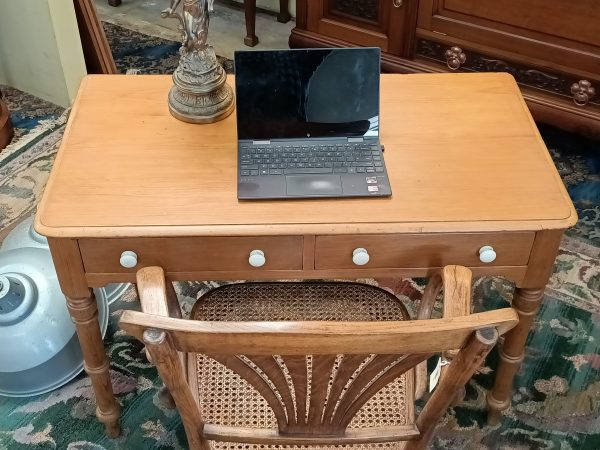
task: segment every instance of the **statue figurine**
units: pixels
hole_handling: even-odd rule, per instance
[[[209,12],[212,12],[214,0],[183,0],[183,4],[182,15],[177,12],[181,0],[171,0],[170,7],[161,12],[161,17],[166,18],[177,18],[180,22],[180,28],[183,40],[182,45],[182,53],[184,54],[196,50],[203,50],[207,45],[207,39],[209,23]]]
[[[234,110],[234,102],[232,89],[226,82],[226,74],[217,59],[213,49],[207,42],[209,22],[209,14],[213,8],[214,0],[170,0],[170,6],[161,12],[162,18],[175,18],[179,20],[179,28],[182,34],[182,45],[180,49],[181,58],[178,66],[173,75],[174,84],[169,93],[169,110],[174,117],[187,122],[196,123],[211,123],[226,117]],[[177,11],[182,3],[181,13]]]

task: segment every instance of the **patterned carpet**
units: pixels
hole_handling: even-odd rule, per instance
[[[438,427],[432,449],[579,449],[594,450],[600,448],[600,175],[600,144],[541,124],[540,130],[578,211],[580,219],[577,226],[567,232],[532,335],[528,341],[525,360],[517,376],[513,404],[498,427],[485,425],[485,392],[493,383],[497,357],[495,351],[489,356],[484,366],[469,384],[464,402],[446,415]],[[161,384],[153,367],[146,361],[139,343],[118,330],[117,321],[121,309],[138,307],[135,290],[130,289],[112,308],[105,346],[112,362],[113,383],[123,408],[123,436],[115,440],[107,439],[94,416],[93,395],[88,378],[84,375],[50,394],[24,399],[0,398],[0,449],[20,450],[43,449],[92,450],[141,449],[183,449],[187,447],[182,425],[177,413],[164,407],[157,394]],[[43,189],[64,129],[66,114],[59,108],[10,88],[3,87],[18,132],[15,141],[0,156],[0,238],[34,209]],[[174,68],[178,44],[105,24],[120,71],[149,73],[168,72]],[[475,310],[491,309],[509,303],[514,292],[512,284],[497,277],[477,280],[474,289]],[[421,296],[425,280],[397,280],[391,289],[414,310],[414,304]],[[176,286],[188,314],[193,300],[220,282],[190,282]]]

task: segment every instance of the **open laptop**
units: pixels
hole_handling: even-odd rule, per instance
[[[376,48],[341,48],[337,49],[308,49],[265,51],[235,51],[235,68],[238,145],[238,199],[257,199],[390,196],[391,190],[379,140],[379,100],[380,50]]]

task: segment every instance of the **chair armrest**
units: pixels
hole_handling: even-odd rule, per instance
[[[167,317],[180,318],[182,317],[180,305],[172,284],[166,280],[164,272],[162,268],[157,266],[146,267],[139,270],[136,275],[136,279],[138,294],[140,299],[142,311],[149,314],[158,315]]]
[[[468,268],[461,266],[445,266],[440,273],[434,274],[430,279],[426,287],[418,309],[417,319],[422,320],[431,318],[432,311],[437,297],[443,286],[444,294],[443,307],[444,311],[443,314],[444,318],[464,316],[471,314],[471,295],[472,273]],[[426,360],[415,367],[415,398],[421,398],[427,390],[428,379],[427,372],[427,364]],[[455,357],[459,350],[452,351],[444,352],[444,359],[451,359]],[[446,367],[442,367],[442,376],[446,371]]]
[[[141,268],[136,274],[136,278],[137,288],[142,310],[145,313],[167,317],[182,318],[181,308],[175,292],[172,283],[167,281],[162,267],[156,266]],[[179,357],[183,368],[183,373],[186,374],[187,362],[187,355],[184,353],[179,353]],[[152,362],[151,354],[146,349],[146,354],[149,361]]]
[[[443,307],[443,318],[466,316],[471,314],[471,301],[472,279],[472,273],[470,269],[462,266],[451,265],[443,268],[442,273],[444,294]]]

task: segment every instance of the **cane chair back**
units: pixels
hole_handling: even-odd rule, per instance
[[[144,343],[179,411],[192,449],[243,448],[249,447],[219,447],[221,441],[261,445],[310,446],[355,445],[359,448],[371,448],[367,444],[406,441],[406,448],[425,448],[435,424],[479,366],[500,335],[517,324],[517,314],[510,308],[483,313],[431,320],[410,320],[405,307],[392,295],[377,287],[352,283],[240,283],[217,288],[200,298],[192,310],[191,320],[168,317],[169,311],[177,310],[175,295],[160,268],[146,268],[138,273],[138,288],[145,312],[125,311],[121,319],[121,327]],[[445,371],[440,383],[416,420],[414,416],[415,368],[434,354],[451,351],[456,355]],[[395,413],[376,409],[380,403],[395,407]],[[435,296],[441,287],[439,279],[427,296]],[[444,285],[456,270],[445,269]],[[246,415],[244,408],[250,406],[252,415]],[[182,363],[187,355],[187,369]]]

